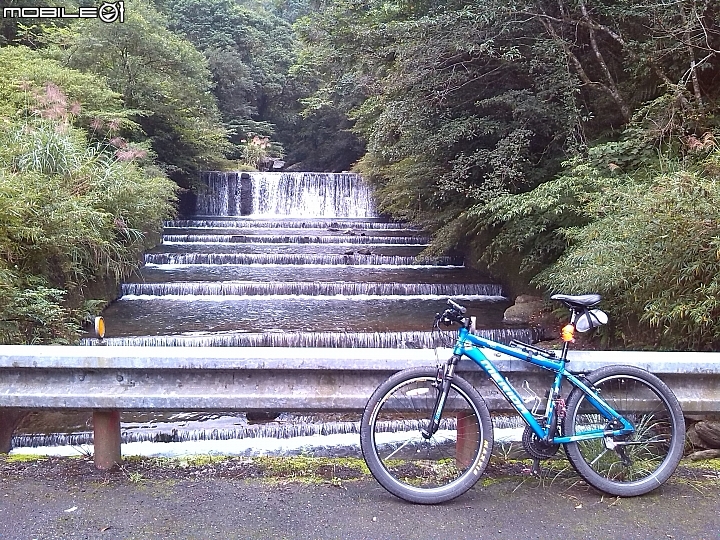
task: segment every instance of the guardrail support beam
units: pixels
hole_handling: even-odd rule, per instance
[[[114,468],[122,463],[121,452],[121,443],[120,414],[119,410],[95,410],[93,413],[94,437],[94,463],[96,468],[100,470],[108,470]]]

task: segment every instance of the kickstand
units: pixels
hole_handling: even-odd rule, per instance
[[[525,474],[532,475],[530,476],[540,477],[541,475],[540,463],[540,459],[536,458],[533,458],[533,463],[531,469],[524,469],[523,472]]]

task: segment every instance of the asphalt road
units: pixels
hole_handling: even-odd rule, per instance
[[[515,476],[486,479],[462,497],[440,506],[413,506],[388,494],[370,478],[309,484],[287,479],[239,478],[182,475],[159,479],[133,478],[125,474],[43,474],[42,463],[26,466],[24,470],[4,469],[0,474],[0,540],[63,539],[331,539],[529,539],[662,539],[720,540],[720,476],[716,473],[700,475],[696,479],[676,478],[647,496],[630,499],[609,498],[583,485],[571,486]]]

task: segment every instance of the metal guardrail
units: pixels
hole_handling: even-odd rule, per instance
[[[0,407],[43,409],[49,408],[147,410],[219,410],[358,411],[363,409],[369,395],[389,374],[408,367],[433,365],[449,356],[449,349],[432,350],[393,349],[265,348],[83,347],[52,346],[0,346]],[[645,368],[663,378],[677,394],[685,410],[691,413],[720,412],[720,353],[597,351],[570,352],[570,367],[573,371],[586,372],[608,364],[630,364]],[[545,371],[504,355],[493,353],[492,360],[513,382],[526,380],[539,392],[549,386],[549,377]],[[497,390],[471,362],[462,362],[460,369],[464,376],[476,384],[492,410],[510,410],[503,399],[496,400]]]
[[[98,424],[104,424],[112,433],[119,432],[119,415],[108,411],[133,410],[253,411],[262,410],[320,412],[329,411],[361,411],[373,390],[392,373],[408,367],[433,365],[449,356],[450,349],[435,350],[229,347],[188,348],[161,347],[0,346],[0,449],[9,448],[9,440],[20,410],[43,409],[93,409],[96,413],[96,464],[98,449]],[[686,414],[720,413],[720,353],[600,351],[576,351],[570,353],[570,370],[584,373],[608,364],[631,364],[647,369],[661,377],[676,393]],[[492,353],[491,359],[519,390],[525,380],[541,396],[550,384],[550,375],[545,371],[502,354]],[[512,410],[494,386],[470,361],[460,364],[461,374],[476,386],[492,411]],[[119,442],[109,444],[116,447],[119,459]]]

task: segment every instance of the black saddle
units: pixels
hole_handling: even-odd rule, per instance
[[[574,295],[557,294],[550,296],[551,300],[556,300],[561,302],[572,309],[583,309],[590,308],[599,304],[601,300],[601,296],[597,294]]]

